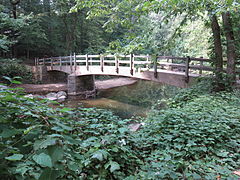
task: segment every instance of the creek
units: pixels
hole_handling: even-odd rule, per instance
[[[95,99],[82,100],[77,97],[72,97],[66,100],[64,103],[67,107],[82,107],[91,108],[93,107],[105,109],[113,111],[114,113],[122,118],[130,118],[136,116],[145,117],[151,108],[152,106],[156,105],[157,101],[163,98],[168,97],[175,93],[177,88],[172,87],[157,83],[149,81],[140,80],[135,83],[130,85],[113,88],[105,90],[99,90]]]

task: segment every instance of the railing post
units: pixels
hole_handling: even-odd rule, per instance
[[[115,54],[115,62],[116,72],[118,75],[119,71],[119,60],[117,56]]]
[[[45,58],[43,58],[43,65],[44,67],[46,63],[45,62]]]
[[[157,78],[158,77],[157,68],[157,55],[153,56],[154,60],[153,58],[154,64],[154,77]]]
[[[72,53],[70,53],[70,70],[72,74]]]
[[[77,65],[76,58],[76,54],[74,52],[74,71],[76,71]]]
[[[86,54],[86,68],[88,72],[89,70],[89,65],[88,54]]]
[[[53,71],[53,60],[51,56],[51,68]]]
[[[189,68],[190,62],[191,60],[189,56],[187,56],[186,64],[185,69],[185,82],[188,83],[189,81]]]
[[[104,56],[102,55],[100,55],[100,61],[101,67],[101,71],[104,72]]]
[[[90,57],[90,61],[92,62],[90,64],[92,67],[93,63],[93,59],[94,58]]]
[[[134,59],[133,54],[130,54],[130,74],[133,75],[133,71],[134,65],[133,63]]]
[[[200,68],[204,67],[203,66],[203,61],[200,61]],[[203,70],[201,68],[199,71],[200,76],[201,75],[202,75]],[[203,57],[199,57],[202,59],[203,59]]]
[[[62,70],[62,58],[60,56],[60,70]]]
[[[147,58],[145,59],[147,59],[147,63],[146,68],[150,69],[149,68],[149,54],[147,54]]]

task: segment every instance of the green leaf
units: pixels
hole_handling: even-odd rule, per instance
[[[11,83],[16,84],[22,84],[20,81],[12,80]]]
[[[33,156],[33,160],[38,164],[43,167],[52,167],[52,163],[51,158],[50,156],[44,153],[40,153],[42,154],[36,155]]]
[[[63,107],[65,108],[60,109],[59,111],[64,113],[67,112],[71,111],[73,109],[69,108]]]
[[[92,155],[93,160],[94,159],[98,159],[99,161],[103,161],[103,156],[102,152],[98,151],[96,152]]]
[[[7,157],[4,158],[10,161],[17,161],[21,160],[24,156],[21,154],[14,154],[14,155]]]
[[[68,165],[68,168],[73,171],[75,172],[75,171],[79,170],[79,165],[78,164],[74,162],[70,162]]]
[[[50,156],[52,160],[52,163],[54,163],[62,159],[63,159],[64,153],[64,151],[62,147],[55,145],[56,146],[52,146],[48,147],[48,153]]]
[[[120,165],[116,162],[114,161],[110,161],[110,172],[113,172],[120,169]]]
[[[12,78],[5,76],[3,76],[1,77],[9,81],[10,83],[12,80]]]
[[[3,131],[0,135],[2,138],[8,138],[16,135],[20,132],[14,129],[3,129]]]
[[[49,168],[45,169],[42,173],[39,178],[39,180],[54,180],[58,178],[60,176],[61,172],[59,171],[53,170]]]
[[[119,128],[118,131],[122,134],[128,131],[130,131],[126,128]]]
[[[36,150],[46,148],[49,146],[57,144],[56,143],[56,139],[54,138],[47,138],[47,139],[40,141],[36,141],[34,144],[34,150]]]
[[[201,179],[201,176],[199,174],[195,173],[193,175],[194,180],[195,179]]]

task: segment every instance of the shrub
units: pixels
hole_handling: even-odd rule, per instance
[[[0,81],[6,82],[2,77],[2,76],[6,76],[12,78],[17,77],[21,77],[23,82],[30,83],[33,81],[33,77],[32,73],[27,67],[23,65],[18,61],[17,60],[5,59],[3,61],[3,58],[0,62]]]
[[[157,110],[153,111],[149,116],[146,123],[146,127],[139,131],[136,135],[139,143],[136,143],[139,152],[144,152],[145,160],[145,165],[142,172],[138,176],[148,179],[216,179],[220,177],[224,179],[238,179],[232,174],[233,170],[239,169],[240,163],[240,156],[239,152],[240,146],[240,113],[239,109],[240,101],[235,95],[226,92],[214,95],[201,95],[188,101],[187,103],[172,107],[161,111]]]
[[[103,110],[79,108],[74,110],[66,108],[61,108],[53,109],[48,107],[46,103],[40,102],[33,99],[26,98],[19,94],[12,92],[9,90],[1,90],[0,95],[0,160],[0,179],[40,179],[44,180],[49,179],[99,179],[122,179],[127,176],[134,173],[141,162],[136,155],[136,153],[130,146],[131,142],[128,137],[131,135],[127,127],[128,121],[119,119],[110,112]]]

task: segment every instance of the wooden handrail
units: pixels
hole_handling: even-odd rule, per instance
[[[91,66],[100,66],[102,73],[105,66],[115,66],[116,73],[119,73],[120,67],[129,67],[131,76],[132,75],[139,70],[138,68],[150,69],[153,68],[155,78],[157,78],[158,73],[158,69],[165,67],[170,67],[171,71],[173,67],[179,67],[184,68],[186,83],[189,79],[190,68],[191,69],[199,70],[199,74],[202,74],[203,71],[213,71],[214,68],[208,66],[204,66],[202,62],[211,62],[211,59],[197,58],[185,57],[163,56],[155,56],[156,60],[150,59],[154,56],[146,55],[136,55],[132,54],[128,55],[88,55],[89,54],[83,55],[76,55],[75,53],[68,56],[56,57],[38,59],[40,58],[35,59],[35,65],[45,65],[50,66],[52,70],[54,66],[60,66],[61,71],[64,66],[70,66],[71,73],[76,72],[78,66],[85,66],[88,72]],[[168,63],[170,60],[181,60],[181,63]],[[191,65],[190,62],[192,61],[196,61],[200,62],[200,65]],[[160,62],[165,59],[169,61],[167,62]]]

